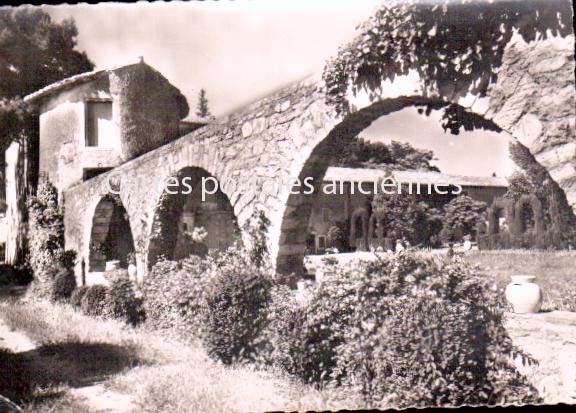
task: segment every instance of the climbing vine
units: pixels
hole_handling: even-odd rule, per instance
[[[353,41],[340,49],[336,57],[328,62],[324,70],[323,77],[327,87],[327,102],[333,105],[340,114],[350,112],[350,105],[347,99],[349,88],[355,96],[360,90],[367,91],[371,100],[375,100],[381,91],[383,82],[415,70],[423,81],[422,95],[440,98],[425,109],[428,114],[431,109],[447,108],[444,112],[443,127],[456,135],[462,126],[467,130],[479,127],[493,129],[494,125],[447,102],[469,94],[481,97],[485,96],[489,85],[497,80],[497,68],[501,65],[504,49],[516,31],[526,41],[558,35],[566,36],[572,33],[572,10],[570,0],[496,0],[491,2],[476,0],[391,0],[382,5],[373,16],[359,27],[360,33]]]

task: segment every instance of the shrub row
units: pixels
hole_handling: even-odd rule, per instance
[[[103,285],[81,286],[75,289],[72,293],[69,301],[71,305],[78,308],[85,314],[90,316],[112,318],[121,320],[132,325],[136,325],[144,321],[145,315],[142,299],[136,296],[136,293],[131,281],[127,277],[119,277],[114,279],[111,283],[109,287]]]
[[[369,263],[355,262],[343,267],[327,264],[327,276],[311,290],[307,300],[298,299],[294,291],[274,283],[267,270],[255,265],[242,251],[231,251],[205,260],[190,259],[179,263],[166,261],[159,263],[145,283],[144,296],[149,318],[158,325],[170,326],[189,323],[189,329],[199,334],[211,356],[225,363],[253,361],[261,365],[279,367],[308,383],[340,385],[355,389],[373,406],[394,405],[399,407],[439,405],[533,403],[539,400],[537,393],[516,370],[510,358],[518,354],[531,361],[515,349],[503,325],[503,316],[498,306],[498,294],[475,270],[456,258],[439,257],[431,258],[410,251]]]
[[[507,231],[494,234],[483,234],[478,236],[478,245],[480,250],[511,249],[515,249],[519,248],[524,249],[559,250],[568,249],[572,249],[576,248],[576,232],[565,231],[563,232],[551,229],[547,231],[538,233],[539,232],[528,231],[521,234],[512,234]]]

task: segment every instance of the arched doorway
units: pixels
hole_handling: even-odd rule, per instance
[[[106,262],[115,260],[119,261],[121,268],[127,268],[128,264],[129,255],[135,251],[133,238],[129,221],[128,215],[118,195],[107,195],[101,199],[97,205],[93,216],[90,243],[90,248],[88,268],[89,272],[102,272],[105,270]]]
[[[170,180],[170,185],[166,187],[155,211],[148,256],[148,267],[150,268],[162,257],[171,260],[179,260],[191,255],[205,256],[209,250],[224,250],[231,246],[240,236],[237,221],[231,204],[227,196],[220,190],[218,181],[210,174],[203,169],[195,167],[188,167],[183,169]]]

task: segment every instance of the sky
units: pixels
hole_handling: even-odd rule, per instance
[[[322,71],[325,61],[336,54],[339,46],[354,38],[356,26],[373,13],[378,2],[366,0],[268,0],[227,2],[189,2],[43,6],[55,20],[73,17],[79,30],[78,48],[85,51],[98,69],[136,62],[141,55],[148,64],[157,69],[187,97],[192,114],[195,110],[200,87],[206,90],[210,108],[214,115],[220,116],[235,110],[293,82]],[[436,165],[445,173],[465,175],[486,176],[494,172],[499,176],[508,176],[514,167],[509,159],[506,140],[494,133],[476,132],[454,136],[441,130],[438,113],[426,118],[410,108],[379,119],[361,134],[375,140],[409,142],[420,148],[432,149],[437,157]]]

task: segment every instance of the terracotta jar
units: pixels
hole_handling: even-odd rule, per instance
[[[534,276],[522,275],[514,275],[516,276],[511,276],[512,282],[508,284],[505,290],[505,295],[507,300],[512,306],[515,313],[535,313],[540,310],[542,301],[542,296],[540,287],[533,282],[536,277]]]

